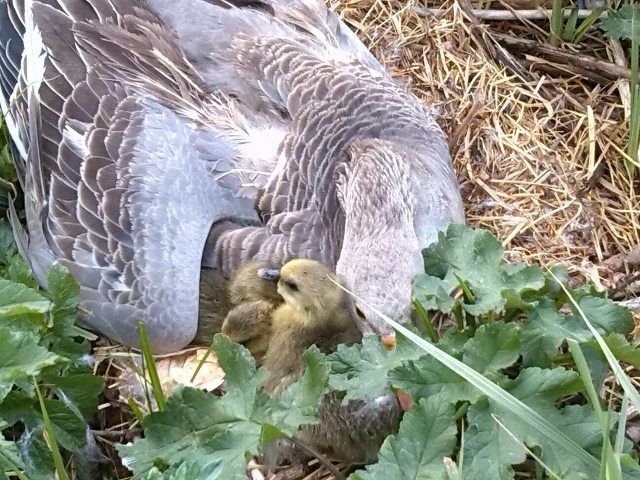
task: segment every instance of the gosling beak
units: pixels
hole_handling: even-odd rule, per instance
[[[261,268],[257,270],[257,275],[264,280],[276,282],[280,279],[280,269],[276,268]]]

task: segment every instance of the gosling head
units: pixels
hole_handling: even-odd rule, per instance
[[[347,311],[347,295],[335,282],[342,284],[331,269],[318,261],[306,259],[296,259],[288,262],[279,270],[275,269],[261,269],[261,277],[267,279],[278,279],[277,291],[287,304],[294,309],[305,314],[305,318],[310,318],[316,320],[333,317],[335,312],[343,308]]]

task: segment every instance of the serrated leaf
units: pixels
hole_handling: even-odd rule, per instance
[[[145,430],[145,438],[132,445],[119,445],[118,450],[125,463],[136,475],[145,474],[156,464],[177,465],[196,457],[206,464],[220,462],[224,465],[220,478],[244,480],[246,456],[259,453],[261,433],[265,425],[291,432],[297,430],[297,422],[314,418],[310,414],[313,405],[317,403],[324,388],[315,384],[301,396],[295,395],[316,382],[326,383],[327,360],[316,349],[312,349],[304,356],[309,370],[299,381],[301,385],[294,384],[282,393],[282,397],[271,399],[259,390],[266,377],[266,371],[262,369],[256,371],[254,360],[245,348],[228,340],[223,334],[214,336],[214,346],[220,366],[225,370],[226,395],[219,397],[188,387],[177,387],[167,400],[165,410],[151,414],[143,419],[142,424]]]
[[[440,349],[453,356],[459,359],[462,359],[465,343],[471,338],[469,332],[465,331],[461,331],[456,327],[450,327],[439,339],[437,345]]]
[[[631,312],[629,309],[615,303],[611,300],[606,298],[596,297],[588,295],[579,299],[578,304],[594,327],[603,335],[611,333],[619,333],[627,336],[633,330],[633,320]]]
[[[51,453],[44,439],[44,435],[43,426],[33,428],[27,428],[21,437],[18,443],[20,457],[25,467],[25,471],[29,479],[38,480],[49,480],[53,477],[54,469],[54,465]]]
[[[410,394],[413,399],[427,398],[437,395],[443,402],[474,401],[479,397],[479,392],[461,377],[429,355],[416,360],[410,360],[395,368],[389,372],[389,380],[392,386],[405,391]]]
[[[219,462],[215,462],[203,464],[201,460],[196,458],[179,465],[170,467],[164,471],[161,471],[155,467],[144,476],[140,478],[144,480],[214,480],[221,478],[221,474],[223,470],[223,465]]]
[[[313,346],[304,353],[305,373],[301,379],[284,390],[280,396],[267,403],[264,419],[277,429],[290,435],[295,435],[300,425],[317,423],[316,413],[328,384],[329,367],[327,359],[316,346]]]
[[[7,385],[22,377],[26,377],[36,375],[44,368],[54,364],[61,358],[43,348],[38,345],[39,339],[32,333],[10,329],[4,326],[0,326],[0,384]]]
[[[514,471],[511,465],[522,463],[526,458],[525,450],[506,432],[501,428],[492,415],[494,413],[489,403],[485,401],[470,407],[467,415],[468,427],[465,433],[463,478],[471,480],[509,480],[514,478]]]
[[[475,316],[493,312],[501,312],[507,307],[511,308],[528,309],[530,304],[523,299],[524,294],[542,289],[545,285],[544,275],[538,266],[510,265],[503,261],[503,250],[501,244],[490,232],[480,229],[472,229],[463,225],[452,224],[448,228],[446,233],[440,232],[438,241],[423,251],[426,273],[417,277],[414,282],[414,294],[427,310],[451,311],[456,302],[448,299],[459,285],[458,277],[462,279],[473,293],[473,301],[469,303],[462,300],[458,301],[466,312]]]
[[[520,329],[516,324],[499,321],[480,326],[473,337],[465,344],[464,349],[463,362],[489,378],[494,377],[499,371],[512,365],[517,361],[520,355]]]
[[[588,340],[592,336],[581,320],[575,317],[560,314],[551,300],[543,299],[530,312],[527,320],[522,327],[522,333],[521,348],[524,366],[534,366],[547,367],[551,366],[561,344],[567,338],[574,339],[580,343]]]
[[[20,283],[15,283],[5,279],[0,279],[0,318],[4,318],[33,313],[43,314],[49,310],[51,303],[45,298],[33,290]]]
[[[105,383],[103,378],[92,374],[77,374],[65,376],[47,376],[44,380],[48,387],[51,388],[60,400],[78,415],[88,421],[92,418],[96,411],[98,406],[98,398],[104,387]]]
[[[340,345],[336,351],[328,356],[331,366],[331,375],[329,381],[330,389],[347,392],[342,404],[355,399],[368,399],[378,395],[388,387],[387,373],[394,367],[400,365],[404,360],[418,358],[424,353],[418,348],[401,335],[398,335],[395,349],[387,351],[378,336],[365,336],[361,344],[355,344],[350,346]]]
[[[536,367],[522,369],[517,378],[511,382],[509,386],[505,388],[514,396],[533,408],[541,409],[553,407],[557,399],[579,392],[582,388],[582,384],[577,372],[559,367],[552,369],[543,369]]]
[[[87,426],[84,420],[81,418],[60,400],[45,399],[44,402],[58,443],[64,448],[71,451],[82,448],[86,445],[86,430]]]
[[[401,423],[398,434],[387,438],[380,449],[378,464],[367,466],[365,470],[358,471],[351,476],[349,480],[371,480],[376,479],[421,480],[444,479],[445,475],[444,457],[450,457],[456,442],[457,431],[455,422],[453,405],[443,401],[437,396],[427,398],[423,398],[406,413]]]
[[[640,4],[623,3],[617,11],[609,9],[607,17],[601,20],[600,26],[604,31],[606,36],[618,39],[634,40],[640,43]]]

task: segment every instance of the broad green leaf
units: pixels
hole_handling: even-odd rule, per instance
[[[33,290],[20,283],[15,283],[5,279],[0,279],[0,318],[3,318],[32,313],[46,313],[49,309],[51,305],[47,299]]]
[[[77,315],[77,299],[79,292],[79,285],[72,276],[67,268],[56,262],[50,269],[48,273],[48,295],[53,303],[53,307],[51,313],[53,320],[53,329],[56,334],[60,336],[69,334],[69,329],[74,325]]]
[[[456,443],[457,430],[454,418],[454,409],[452,404],[443,401],[437,396],[427,398],[423,398],[406,413],[402,421],[397,435],[388,437],[382,445],[377,464],[367,466],[365,470],[358,471],[351,476],[349,480],[372,480],[376,479],[419,480],[446,479],[443,458],[451,456]]]
[[[527,310],[530,305],[523,299],[523,295],[542,289],[545,285],[545,278],[540,268],[536,266],[510,265],[503,260],[503,250],[499,241],[489,231],[478,229],[470,229],[463,225],[450,225],[446,233],[440,232],[438,241],[423,251],[426,273],[417,277],[414,282],[414,294],[426,309],[450,312],[455,304],[449,297],[459,285],[458,277],[462,279],[471,290],[474,298],[468,302],[460,300],[463,309],[470,314],[475,316],[494,311],[499,312],[507,308]]]
[[[38,374],[43,368],[54,364],[59,361],[59,357],[43,348],[38,345],[38,338],[30,332],[16,331],[0,325],[0,385],[6,385],[12,383],[17,379]]]
[[[518,419],[510,412],[485,399],[471,407],[468,415],[469,427],[465,435],[464,472],[465,478],[474,479],[513,479],[513,466],[522,462],[527,458],[520,441],[530,448],[536,446],[541,447],[541,459],[556,472],[574,472],[577,478],[589,471],[588,467],[555,443],[551,443],[535,429]],[[537,411],[586,450],[594,453],[594,439],[601,441],[602,435],[597,424],[593,423],[596,418],[592,411],[588,417],[581,416],[575,424],[570,423],[578,418],[571,410],[557,410],[556,405],[557,399],[579,392],[582,386],[578,373],[560,368],[549,370],[537,368],[528,368],[521,371],[520,375],[505,387],[511,394]],[[502,423],[504,428],[499,425],[496,419]]]
[[[386,350],[377,336],[365,336],[361,344],[355,344],[350,346],[340,345],[336,351],[328,356],[331,366],[332,375],[329,380],[329,384],[332,390],[343,391],[347,392],[343,402],[355,399],[367,399],[378,395],[388,387],[387,372],[405,360],[418,358],[424,353],[401,335],[398,335],[395,349],[391,351]]]
[[[565,339],[569,338],[581,342],[589,340],[592,336],[581,320],[573,316],[566,316],[559,313],[551,300],[543,299],[530,312],[527,320],[522,327],[522,353],[524,366],[534,366],[547,367],[551,366],[560,346]]]
[[[59,399],[78,415],[82,417],[87,421],[91,420],[97,409],[98,405],[98,398],[104,387],[105,382],[103,378],[92,374],[74,374],[65,376],[47,376],[44,380],[47,386],[52,389]]]
[[[633,327],[632,313],[629,309],[615,303],[610,299],[591,296],[584,296],[578,300],[578,304],[591,323],[601,334],[618,333],[625,335],[630,334]]]
[[[474,402],[480,396],[479,392],[460,376],[444,366],[432,356],[425,356],[417,360],[410,360],[395,368],[389,372],[389,380],[392,386],[403,390],[410,394],[413,399],[428,398],[437,395],[441,401],[453,403],[466,400]]]
[[[492,415],[494,412],[491,405],[486,400],[470,407],[467,416],[468,427],[465,433],[464,462],[462,469],[464,479],[475,480],[508,480],[514,478],[514,471],[512,465],[520,464],[527,458],[524,448],[520,445],[506,432],[501,428]]]
[[[606,18],[601,20],[600,26],[604,31],[606,36],[618,39],[634,40],[640,43],[640,4],[632,4],[624,2],[618,11],[609,10]]]
[[[86,441],[86,423],[80,418],[60,400],[50,399],[44,399],[45,405],[57,439],[60,445],[69,450],[73,450],[84,447]],[[6,399],[0,406],[0,417],[6,420],[11,426],[19,421],[23,422],[28,429],[35,429],[41,426],[43,422],[39,404],[36,399],[15,391],[7,395]]]
[[[480,326],[473,337],[465,344],[463,361],[487,377],[494,378],[499,371],[512,365],[517,361],[520,355],[520,330],[516,324],[499,321]]]
[[[152,468],[148,473],[141,478],[141,480],[214,480],[221,478],[221,474],[223,470],[223,465],[219,462],[215,462],[204,464],[199,458],[195,458],[177,466],[172,466],[167,469],[162,471],[156,467]]]
[[[265,414],[265,418],[269,423],[288,435],[295,435],[300,425],[317,423],[316,413],[328,383],[329,366],[326,356],[322,354],[316,346],[313,346],[304,353],[304,359],[306,367],[304,376],[297,382],[288,387],[280,396],[267,403]]]
[[[259,453],[262,428],[276,428],[293,433],[302,421],[314,420],[313,409],[324,389],[328,367],[324,356],[313,348],[304,355],[308,369],[300,380],[284,391],[281,397],[272,399],[259,390],[266,377],[265,369],[256,370],[254,359],[245,348],[230,341],[223,334],[214,336],[214,346],[220,366],[225,370],[227,393],[219,397],[188,387],[178,387],[167,400],[165,410],[151,414],[143,419],[142,424],[145,430],[145,438],[132,445],[119,445],[118,450],[125,463],[136,475],[147,474],[154,465],[177,466],[191,459],[199,458],[203,465],[220,462],[224,466],[219,478],[244,480],[246,456]]]
[[[556,400],[560,398],[579,392],[582,388],[582,384],[577,372],[559,367],[552,369],[543,369],[536,367],[522,369],[517,378],[505,387],[511,394],[528,405],[539,410],[554,407]]]
[[[51,453],[44,438],[44,433],[43,426],[39,426],[34,428],[28,428],[21,437],[18,444],[21,459],[25,467],[25,471],[29,480],[48,480],[53,479],[54,465]]]
[[[121,445],[117,447],[124,464],[137,475],[146,474],[155,464],[178,465],[192,458],[197,458],[206,463],[222,462],[224,466],[222,478],[244,480],[245,452],[258,453],[258,443],[261,429],[261,425],[251,420],[249,416],[252,412],[246,410],[246,405],[236,405],[240,402],[237,396],[232,398],[217,398],[205,392],[188,387],[178,386],[167,400],[164,412],[154,412],[142,420],[146,438],[137,441],[132,445]]]
[[[84,420],[80,418],[67,406],[60,400],[45,399],[44,401],[57,441],[61,447],[71,451],[82,448],[86,445],[86,429],[88,428]],[[38,407],[38,413],[41,414]]]
[[[632,345],[626,338],[625,336],[618,333],[613,333],[603,338],[605,342],[616,358],[620,361],[640,369],[640,347]],[[595,339],[588,342],[587,345],[595,349],[599,352],[603,359],[606,358],[602,354]]]
[[[438,347],[449,354],[461,360],[462,358],[464,347],[470,337],[469,331],[460,331],[455,327],[451,327],[441,336],[437,344]]]

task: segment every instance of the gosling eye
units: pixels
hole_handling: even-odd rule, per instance
[[[355,311],[357,315],[361,320],[366,322],[366,316],[358,306],[355,306]]]
[[[285,281],[284,283],[287,288],[292,291],[296,292],[298,291],[298,287],[297,284],[291,281]]]

